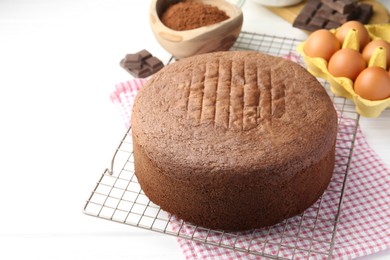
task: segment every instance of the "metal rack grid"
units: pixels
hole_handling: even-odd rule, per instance
[[[331,259],[343,198],[359,117],[355,110],[353,103],[343,98],[335,96],[329,89],[329,85],[324,80],[320,80],[328,92],[339,112],[339,130],[336,148],[336,164],[332,179],[326,191],[318,201],[303,213],[270,227],[242,232],[226,232],[219,230],[212,230],[193,225],[176,218],[164,211],[150,201],[143,192],[134,173],[134,165],[131,135],[131,128],[126,133],[114,155],[110,169],[106,169],[100,177],[84,207],[85,214],[120,223],[215,246],[259,256],[267,257],[273,259],[289,259],[304,258]],[[301,41],[289,38],[242,32],[233,49],[238,50],[252,50],[261,51],[272,55],[292,58],[303,65],[302,61],[295,51],[296,47]]]

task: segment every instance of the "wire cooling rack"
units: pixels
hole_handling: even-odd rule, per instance
[[[178,219],[162,210],[148,199],[140,187],[134,172],[131,132],[131,127],[121,141],[113,157],[111,166],[103,172],[86,203],[84,207],[84,213],[96,217],[190,240],[256,256],[261,256],[273,259],[300,259],[304,258],[331,259],[335,241],[336,234],[351,157],[359,119],[359,115],[355,111],[353,103],[343,98],[334,96],[325,80],[320,80],[330,96],[339,112],[339,130],[336,147],[336,164],[332,179],[326,191],[318,201],[303,213],[270,227],[242,232],[228,232],[206,229]],[[295,39],[243,32],[233,47],[234,50],[254,50],[291,59],[303,65],[303,62],[295,50],[300,41]]]

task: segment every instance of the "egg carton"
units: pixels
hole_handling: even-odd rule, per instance
[[[372,101],[372,100],[365,99],[358,95],[354,90],[354,83],[351,79],[344,77],[334,77],[328,70],[328,63],[325,59],[317,57],[309,57],[303,50],[306,40],[297,46],[298,52],[303,56],[305,63],[309,72],[315,76],[327,80],[330,84],[330,88],[333,93],[338,96],[344,97],[353,101],[354,102],[356,111],[361,115],[365,117],[378,117],[384,109],[390,107],[390,97],[385,99]],[[377,24],[375,25],[365,25],[370,37],[370,40],[382,39],[390,43],[390,24]],[[368,63],[368,67],[377,66],[381,67],[385,69],[390,67],[390,64],[386,64],[386,50],[383,48],[377,47],[373,53]],[[341,48],[350,48],[359,51],[359,43],[357,31],[352,29],[348,32]],[[340,28],[330,30],[331,33],[335,34]]]

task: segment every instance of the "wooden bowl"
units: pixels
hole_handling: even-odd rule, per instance
[[[217,7],[225,12],[229,17],[228,19],[218,23],[189,30],[179,31],[171,29],[163,24],[160,19],[162,14],[170,4],[179,2],[179,0],[152,0],[150,11],[150,22],[152,30],[157,40],[163,48],[173,55],[175,58],[179,59],[203,53],[207,53],[217,51],[225,51],[230,49],[236,40],[241,30],[243,19],[243,15],[241,9],[235,5],[223,0],[198,0],[201,2]]]

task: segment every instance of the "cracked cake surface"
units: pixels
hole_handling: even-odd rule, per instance
[[[194,223],[208,227],[236,230],[240,230],[268,225],[300,212],[315,202],[329,183],[334,164],[335,141],[337,130],[337,116],[332,103],[320,83],[301,66],[290,61],[257,52],[245,51],[231,51],[199,55],[178,61],[167,66],[151,78],[136,97],[131,124],[134,145],[135,173],[144,191],[149,198],[164,209]],[[245,216],[238,217],[237,209]]]

